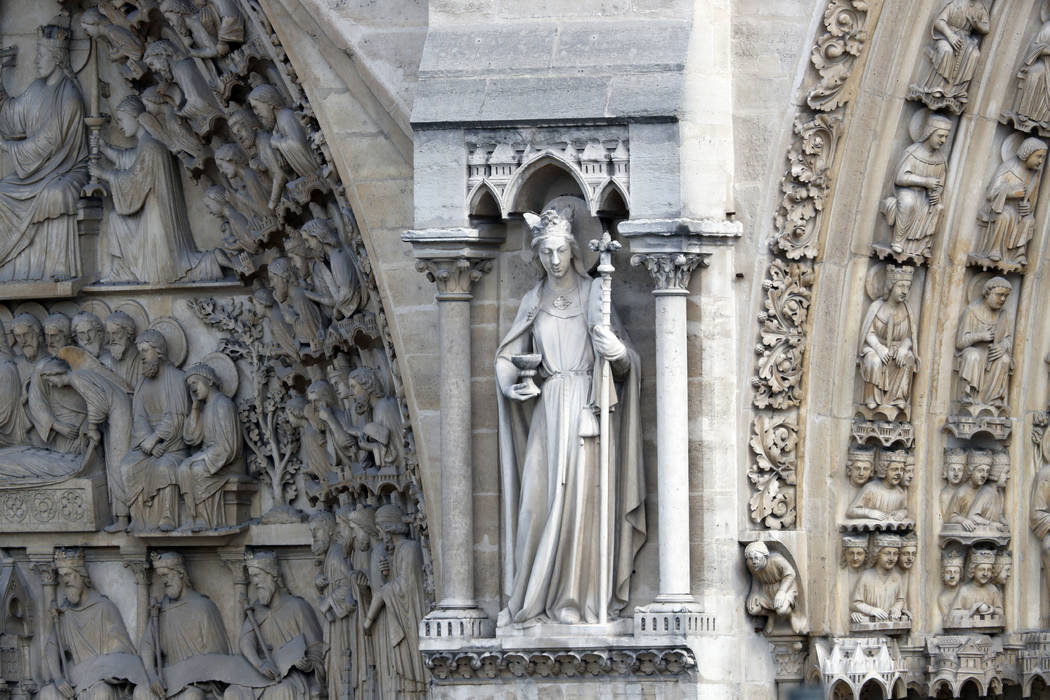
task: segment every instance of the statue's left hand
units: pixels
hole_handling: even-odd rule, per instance
[[[303,672],[309,672],[312,670],[313,666],[309,660],[305,657],[304,657],[295,663],[295,667],[299,670]]]
[[[608,327],[597,325],[592,328],[592,336],[596,350],[604,359],[612,361],[617,360],[625,356],[627,351],[624,344]]]
[[[55,685],[57,689],[62,696],[71,700],[75,697],[76,693],[75,690],[63,676],[55,680]]]

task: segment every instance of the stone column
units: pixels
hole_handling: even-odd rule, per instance
[[[134,628],[129,631],[135,644],[140,640],[145,630],[146,622],[149,616],[150,594],[150,566],[145,554],[122,554],[123,566],[131,571],[134,575],[136,587],[136,616]]]
[[[236,634],[239,634],[245,619],[245,611],[249,602],[248,597],[248,578],[244,563],[245,559],[245,547],[241,546],[222,547],[218,551],[219,557],[230,571],[234,588],[235,612],[235,626]]]
[[[454,228],[407,231],[402,238],[413,245],[417,266],[437,288],[438,326],[441,361],[440,369],[441,535],[439,552],[441,577],[436,608],[420,623],[421,639],[479,637],[493,635],[493,624],[476,605],[474,587],[471,370],[471,313],[472,287],[491,266],[502,239],[486,236],[475,229]]]
[[[702,614],[702,608],[691,593],[689,454],[689,392],[687,318],[688,288],[692,272],[701,265],[707,266],[711,251],[704,245],[731,235],[735,226],[728,232],[704,233],[701,222],[685,219],[630,220],[619,225],[619,233],[630,240],[632,265],[645,264],[654,282],[656,371],[658,502],[659,592],[653,603],[636,611],[635,634],[695,635],[713,626],[713,616]]]

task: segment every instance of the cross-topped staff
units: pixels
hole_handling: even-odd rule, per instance
[[[599,391],[599,551],[599,624],[607,623],[609,596],[609,587],[611,570],[609,544],[610,478],[610,412],[612,381],[609,361],[602,357]],[[611,261],[612,252],[622,247],[619,242],[612,240],[610,233],[606,229],[601,239],[594,239],[589,242],[589,247],[600,254],[597,270],[601,278],[601,298],[602,326],[611,330],[611,277],[615,269]]]

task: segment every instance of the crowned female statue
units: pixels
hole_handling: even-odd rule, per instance
[[[540,216],[526,214],[532,236],[531,246],[544,273],[542,280],[523,297],[511,329],[499,345],[496,358],[506,540],[508,599],[499,624],[551,621],[561,623],[598,622],[603,605],[612,618],[626,605],[635,555],[645,539],[644,486],[639,418],[639,359],[614,315],[611,329],[602,323],[601,283],[584,272],[567,212],[547,210]],[[609,439],[611,450],[610,478],[612,513],[598,513],[599,433],[596,412],[601,361],[609,361],[616,386]],[[599,601],[599,518],[610,521],[609,599]],[[539,354],[538,385],[530,377],[522,382],[514,359],[527,354]]]

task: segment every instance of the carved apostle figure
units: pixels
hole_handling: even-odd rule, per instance
[[[861,349],[859,355],[860,372],[863,382],[863,403],[872,415],[880,414],[890,421],[910,419],[911,383],[918,366],[916,328],[907,301],[911,287],[914,267],[886,265],[883,297],[871,303],[861,328]]]
[[[910,614],[906,609],[904,578],[896,568],[901,542],[900,535],[878,533],[873,536],[873,547],[875,551],[874,566],[863,572],[853,590],[851,605],[851,622],[858,623],[910,620]]]
[[[231,398],[221,391],[219,377],[211,366],[201,363],[193,366],[186,374],[186,380],[192,400],[192,406],[184,424],[183,437],[187,445],[200,447],[179,464],[177,471],[178,481],[192,530],[197,531],[227,526],[223,501],[223,489],[232,475],[244,472],[243,443],[237,406]]]
[[[117,608],[111,600],[94,589],[81,550],[59,549],[55,553],[55,568],[64,592],[64,599],[52,609],[52,626],[45,645],[43,664],[51,682],[40,691],[39,700],[117,700],[126,696],[126,684],[146,684],[146,674]]]
[[[1048,144],[1036,138],[1027,138],[1018,147],[1015,155],[1008,158],[996,171],[986,191],[986,202],[978,214],[979,224],[978,241],[970,259],[982,265],[995,266],[1008,271],[1023,268],[1027,263],[1026,247],[1035,230],[1034,211]]]
[[[311,274],[314,288],[308,294],[310,298],[330,309],[332,318],[336,320],[349,317],[359,310],[367,298],[364,288],[360,282],[352,255],[340,242],[337,234],[325,219],[314,219],[307,222],[299,231],[313,255]]]
[[[374,369],[367,367],[359,367],[352,370],[334,384],[336,395],[342,400],[347,400],[351,406],[343,413],[343,420],[339,421],[335,416],[335,406],[325,405],[319,408],[319,415],[327,424],[335,426],[333,432],[342,429],[347,435],[334,437],[344,446],[352,440],[356,447],[372,452],[375,467],[395,465],[399,452],[398,447],[401,439],[402,423],[396,399],[384,396],[380,377]]]
[[[213,58],[225,56],[230,52],[233,44],[241,44],[244,40],[244,25],[243,18],[234,0],[220,0],[192,3],[188,0],[163,0],[160,8],[173,28],[187,46],[192,48],[191,55],[202,58]]]
[[[215,151],[215,164],[220,173],[228,180],[230,196],[239,210],[246,215],[268,217],[272,212],[268,199],[270,182],[261,171],[254,170],[251,166],[248,156],[238,144],[231,142],[218,146]]]
[[[320,353],[323,343],[324,321],[319,309],[307,296],[300,280],[296,278],[288,258],[281,257],[274,260],[267,267],[268,274],[274,297],[284,321],[293,329],[296,339],[308,354]]]
[[[922,79],[909,90],[909,97],[918,97],[933,110],[946,106],[956,112],[961,112],[967,101],[969,84],[975,72],[980,55],[980,40],[990,30],[990,19],[987,5],[984,0],[949,0],[933,21],[931,32],[933,41],[926,51],[929,64]]]
[[[55,312],[48,315],[43,322],[43,330],[47,352],[52,355],[56,355],[61,349],[74,343],[70,318],[61,312]]]
[[[29,418],[38,436],[45,446],[57,452],[83,454],[88,448],[89,442],[86,429],[88,407],[83,396],[70,386],[52,381],[52,375],[67,372],[69,368],[65,361],[47,355],[38,361],[34,369],[34,375],[30,382],[27,405]]]
[[[15,316],[11,324],[11,330],[17,346],[17,353],[15,358],[24,389],[27,389],[32,378],[37,361],[48,355],[42,323],[34,315],[27,313],[21,313]]]
[[[645,538],[644,485],[638,423],[640,362],[613,314],[613,329],[601,323],[601,282],[585,274],[567,213],[549,209],[540,216],[527,215],[532,235],[531,246],[544,273],[540,282],[523,296],[515,321],[497,349],[496,370],[500,429],[499,433],[509,581],[507,606],[499,617],[502,624],[549,620],[562,623],[597,622],[604,607],[611,618],[618,616],[626,603],[635,555]],[[617,400],[608,439],[612,444],[611,488],[619,496],[612,501],[610,514],[598,512],[598,500],[584,497],[598,487],[598,425],[592,408],[603,360],[610,362]],[[605,554],[613,572],[608,600],[599,599],[599,519],[605,517],[618,537],[610,539],[610,549]],[[541,354],[541,385],[522,381],[512,357],[529,353]]]
[[[98,358],[101,354],[105,339],[105,330],[102,322],[95,314],[88,311],[80,311],[71,319],[71,331],[77,346],[90,353],[92,357]]]
[[[263,675],[272,681],[263,690],[231,684],[225,691],[224,700],[304,700],[321,697],[321,688],[325,686],[324,647],[320,625],[311,606],[303,599],[288,592],[283,583],[277,558],[274,552],[255,551],[244,558],[254,599],[245,611],[245,619],[240,632],[238,647],[242,655]]]
[[[947,155],[942,151],[953,126],[948,118],[931,113],[927,118],[919,139],[905,150],[895,177],[893,194],[882,202],[881,209],[887,221],[893,228],[891,249],[894,253],[925,257],[929,255],[933,237],[938,228],[943,209],[942,198],[947,172]]]
[[[949,612],[949,625],[955,627],[970,627],[976,617],[1001,617],[1004,613],[1002,592],[993,582],[995,550],[975,548],[970,551],[967,569],[967,582],[960,586]]]
[[[767,617],[765,632],[769,634],[775,631],[778,620],[789,620],[792,631],[796,634],[804,634],[806,625],[806,619],[802,612],[797,572],[788,560],[778,552],[770,552],[767,545],[762,541],[751,542],[745,549],[744,556],[751,578],[751,586],[746,602],[747,613],[751,615]]]
[[[376,545],[382,540],[375,524],[375,510],[364,506],[353,508],[346,506],[337,510],[338,537],[343,563],[334,567],[343,578],[341,587],[333,588],[329,599],[332,616],[342,615],[344,621],[340,629],[341,638],[333,633],[330,644],[330,658],[336,661],[343,681],[339,687],[350,687],[352,697],[369,697],[377,691],[375,676],[377,645],[386,641],[390,613],[389,609],[366,631],[364,623],[372,602],[373,590],[378,590],[382,585],[380,569],[385,558],[387,548]],[[334,685],[330,676],[328,697],[332,697]],[[390,658],[390,651],[384,648],[385,658]],[[337,657],[337,645],[342,650]],[[348,657],[350,661],[349,667],[345,662]]]
[[[104,443],[107,483],[111,508],[115,521],[105,529],[110,532],[123,531],[129,526],[129,506],[122,468],[123,461],[129,449],[132,424],[132,409],[128,386],[119,377],[102,367],[91,369],[87,363],[80,369],[72,370],[67,362],[59,358],[48,358],[40,372],[43,381],[55,388],[64,387],[74,390],[83,400],[86,407],[86,419],[80,431],[87,436],[89,449]]]
[[[134,390],[142,376],[142,360],[135,342],[138,332],[135,321],[127,314],[122,311],[115,311],[106,318],[105,323],[106,341],[105,350],[100,358],[102,364],[112,370],[124,379],[130,387]]]
[[[972,301],[964,310],[960,318],[956,339],[956,368],[961,384],[960,402],[975,416],[983,412],[999,415],[1005,407],[1009,378],[1012,371],[1013,329],[1013,316],[1002,310],[1012,290],[1012,284],[1003,277],[993,277],[984,283],[981,297]]]
[[[865,484],[850,505],[846,512],[846,517],[852,519],[867,519],[881,521],[902,521],[908,517],[907,506],[907,493],[901,484],[909,456],[904,451],[884,452],[880,455],[876,468],[876,479]]]
[[[1039,451],[1039,468],[1034,478],[1031,486],[1029,504],[1029,524],[1033,534],[1039,539],[1044,581],[1048,595],[1050,595],[1050,440],[1043,434],[1033,435],[1034,440]]]
[[[946,515],[946,522],[960,524],[966,531],[972,531],[977,528],[977,523],[969,517],[970,511],[978,492],[984,487],[990,473],[992,461],[992,454],[985,450],[974,450],[969,453],[967,461],[966,481],[959,485],[950,501]]]
[[[367,675],[370,655],[361,650],[351,650],[352,645],[354,621],[360,626],[363,614],[351,589],[352,566],[347,554],[352,551],[346,538],[337,533],[335,516],[329,511],[320,510],[311,516],[308,523],[311,535],[311,551],[320,570],[315,578],[315,585],[320,595],[319,607],[325,626],[325,638],[328,648],[327,678],[329,698],[337,698],[346,691],[350,697],[361,697],[365,695],[351,681],[347,668],[359,671],[363,667]],[[349,512],[349,508],[344,506],[340,509]]]
[[[40,28],[37,44],[36,66],[38,78],[18,97],[9,97],[0,81],[0,146],[13,166],[13,171],[0,180],[0,280],[61,280],[79,277],[80,267],[76,214],[81,188],[88,182],[86,133],[83,97],[69,62],[69,27],[50,24]]]
[[[383,676],[380,682],[383,696],[403,698],[424,697],[427,690],[427,680],[419,647],[419,624],[425,612],[422,550],[418,542],[408,537],[408,528],[402,508],[396,504],[386,504],[375,511],[375,523],[386,543],[386,559],[381,565],[381,574],[386,580],[381,586],[373,579],[372,599],[364,623],[364,630],[370,630],[382,608],[387,610],[387,639],[376,639],[375,646],[383,645],[390,650],[390,666],[380,666],[379,671]]]
[[[168,532],[178,526],[177,468],[185,457],[184,424],[190,408],[184,373],[167,360],[167,340],[158,330],[148,329],[138,337],[137,345],[143,361],[143,377],[136,389],[133,400],[133,426],[130,450],[122,465],[134,527],[139,530],[159,529]]]
[[[182,281],[222,278],[221,272],[211,257],[201,255],[195,245],[188,219],[180,174],[168,149],[142,126],[139,119],[146,109],[138,96],[130,95],[117,105],[116,120],[122,133],[136,143],[128,149],[117,148],[105,142],[100,143],[101,152],[115,165],[111,169],[92,164],[90,173],[108,184],[114,209],[108,221],[109,281],[166,284]]]
[[[1017,76],[1018,80],[1016,97],[1011,111],[1006,114],[1012,118],[1016,128],[1022,131],[1029,132],[1037,128],[1042,134],[1050,128],[1050,20],[1044,9],[1042,26],[1032,39],[1024,55]]]
[[[965,555],[956,548],[950,547],[942,552],[941,563],[942,582],[945,589],[938,595],[938,607],[942,617],[946,618],[950,611],[952,603],[957,594],[962,575],[962,571],[965,561]]]

